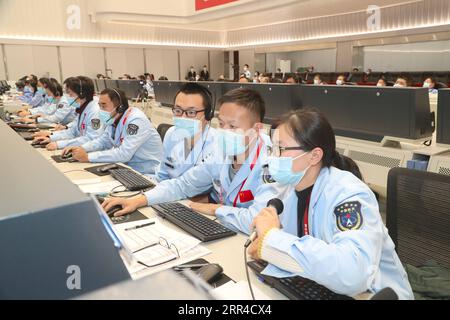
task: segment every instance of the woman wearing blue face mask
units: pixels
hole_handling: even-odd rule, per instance
[[[209,159],[216,149],[216,130],[210,127],[210,121],[213,115],[212,100],[212,96],[208,89],[196,83],[186,83],[175,96],[174,107],[172,108],[174,124],[165,134],[163,142],[163,150],[164,148],[163,160],[157,172],[157,179],[161,181],[179,177],[192,167],[203,163]]]
[[[286,116],[274,134],[272,156],[268,158],[269,169],[277,191],[266,199],[277,198],[283,200],[284,210],[279,217],[274,208],[264,208],[255,218],[252,225],[256,230],[258,236],[249,248],[250,256],[270,262],[263,274],[279,277],[299,275],[317,282],[338,293],[353,296],[366,291],[374,293],[386,287],[392,288],[401,299],[412,299],[413,295],[407,276],[395,251],[394,245],[382,221],[374,193],[362,182],[358,167],[352,160],[337,153],[334,132],[323,114],[312,110],[299,110]]]

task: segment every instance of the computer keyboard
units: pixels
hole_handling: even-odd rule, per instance
[[[263,279],[266,283],[280,292],[292,300],[354,300],[351,297],[338,294],[319,284],[311,280],[299,276],[284,278],[277,278],[260,274],[267,265],[267,262],[261,261],[248,261],[248,266],[257,273],[259,277]]]
[[[235,235],[235,232],[206,217],[179,203],[174,202],[172,203],[165,203],[157,205],[153,205],[152,208],[156,210],[161,216],[178,226],[190,234],[203,242],[206,242],[223,238]]]
[[[130,191],[136,191],[155,187],[153,183],[139,174],[129,169],[116,169],[110,171],[112,177],[119,181],[121,183]]]

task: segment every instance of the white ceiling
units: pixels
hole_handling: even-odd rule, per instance
[[[423,0],[298,0],[241,0],[211,9],[195,12],[193,5],[195,0],[177,0],[177,5],[173,5],[173,0],[159,1],[159,4],[165,3],[164,7],[156,6],[154,1],[146,1],[148,5],[139,7],[138,13],[136,6],[142,0],[136,0],[131,3],[122,1],[118,2],[108,1],[102,6],[101,2],[92,1],[95,5],[91,9],[97,20],[112,23],[135,25],[143,25],[214,31],[226,31],[279,23],[294,20],[341,14],[358,11],[365,11],[369,5],[377,5],[381,7],[405,3],[418,2]]]

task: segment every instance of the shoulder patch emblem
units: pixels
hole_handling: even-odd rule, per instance
[[[58,104],[57,108],[60,109],[64,107],[64,104]]]
[[[361,203],[357,201],[352,202],[347,202],[342,204],[338,206],[334,209],[334,213],[336,216],[336,223],[339,230],[343,231],[354,230],[358,230],[362,227],[363,219],[361,211]]]
[[[92,127],[94,130],[98,130],[100,127],[100,119],[92,119],[91,122]]]
[[[129,124],[127,128],[127,134],[130,135],[136,135],[138,133],[139,127],[137,125],[133,124]]]

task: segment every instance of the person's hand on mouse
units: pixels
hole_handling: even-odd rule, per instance
[[[63,149],[61,155],[61,156],[65,156],[70,153],[72,153],[73,156],[73,154],[72,150],[76,149],[74,148],[76,147],[67,147]]]
[[[117,211],[114,215],[116,217],[124,215],[132,212],[143,206],[147,206],[147,198],[143,195],[138,196],[130,198],[106,198],[102,205],[103,209],[107,212],[112,208],[117,205],[122,206],[122,210]]]
[[[49,142],[51,143],[47,144],[46,149],[49,151],[54,151],[58,149],[57,143],[55,142]]]
[[[49,131],[41,131],[37,132],[33,134],[32,135],[33,138],[40,137],[47,137],[51,135],[51,132]]]
[[[72,158],[80,162],[89,162],[88,153],[81,147],[75,147],[77,148],[72,148],[71,152],[72,154]]]
[[[37,137],[33,139],[33,143],[47,144],[50,143],[50,138],[43,136],[41,137]]]
[[[61,124],[57,124],[54,129],[56,131],[66,130],[67,128],[66,126]]]
[[[21,110],[18,112],[18,116],[20,117],[24,117],[31,114],[30,113],[30,112],[26,110]]]
[[[31,118],[23,118],[19,120],[22,122],[25,123],[36,123],[36,120]]]

